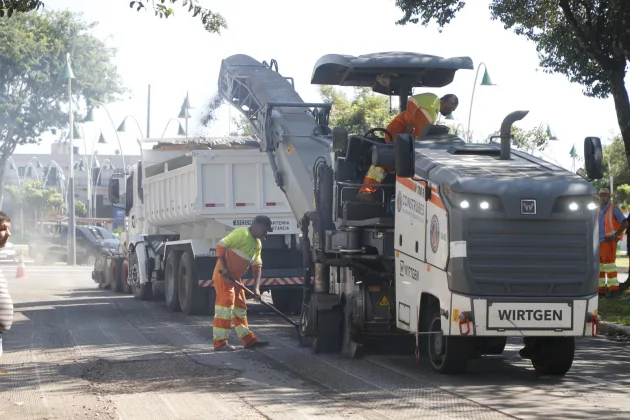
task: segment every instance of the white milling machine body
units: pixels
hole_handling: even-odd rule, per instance
[[[349,135],[343,127],[328,128],[330,104],[304,103],[293,87],[293,79],[281,76],[274,59],[269,66],[245,55],[234,55],[222,61],[218,92],[248,118],[261,140],[261,151],[267,153],[278,185],[284,192],[302,230],[305,276],[300,339],[310,341],[315,352],[338,352],[357,356],[365,342],[408,344],[412,353],[426,354],[433,368],[442,373],[462,372],[471,356],[503,353],[507,337],[524,337],[525,346],[520,355],[531,360],[538,372],[563,375],[573,363],[574,338],[594,335],[597,323],[598,233],[592,204],[593,187],[588,181],[602,177],[601,144],[598,138],[585,139],[586,175],[579,176],[510,147],[512,124],[528,113],[520,110],[505,117],[499,143],[469,144],[449,133],[447,126],[429,125],[417,140],[401,134],[389,145],[377,133],[387,132],[378,126],[366,133]],[[414,87],[439,88],[451,83],[457,70],[474,68],[469,57],[447,59],[418,53],[392,52],[358,56],[327,54],[315,64],[311,84],[370,87],[377,93],[398,96],[403,111]],[[375,203],[355,201],[370,164],[397,169],[382,182]]]
[[[157,150],[143,150],[142,161],[134,164],[126,180],[125,210],[128,218],[126,238],[129,261],[129,283],[136,298],[145,299],[164,294],[167,305],[173,311],[181,310],[188,315],[213,312],[215,296],[212,275],[216,261],[216,244],[233,229],[248,226],[256,215],[265,214],[271,218],[274,230],[263,242],[263,266],[261,290],[271,290],[275,304],[287,311],[299,312],[302,292],[303,270],[299,240],[300,230],[283,193],[276,185],[268,159],[257,150],[259,144],[251,139],[239,142],[232,138],[232,145],[177,144],[160,139]],[[110,201],[120,195],[118,181],[110,183]],[[252,285],[251,269],[243,278],[246,285]]]

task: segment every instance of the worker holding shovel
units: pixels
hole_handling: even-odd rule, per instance
[[[272,222],[267,216],[259,215],[254,218],[250,227],[237,228],[219,242],[216,247],[218,259],[213,274],[213,279],[216,296],[215,314],[213,324],[214,351],[235,351],[235,347],[228,344],[228,339],[231,332],[232,323],[245,348],[265,347],[269,343],[260,341],[248,326],[246,311],[246,297],[244,288],[239,286],[241,277],[251,265],[254,279],[254,297],[260,301],[260,285],[262,264],[261,253],[261,241],[272,229]]]

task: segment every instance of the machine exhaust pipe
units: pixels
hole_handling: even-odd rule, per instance
[[[514,111],[505,117],[501,125],[500,134],[501,143],[500,150],[500,160],[507,160],[511,159],[511,129],[514,122],[521,120],[530,112],[528,111]]]

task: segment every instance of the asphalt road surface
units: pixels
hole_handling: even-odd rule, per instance
[[[504,355],[473,360],[468,375],[442,376],[434,373],[424,364],[417,365],[412,356],[369,353],[359,360],[351,360],[341,355],[312,355],[309,350],[297,346],[293,329],[257,305],[251,307],[249,318],[254,330],[272,345],[262,350],[243,350],[230,354],[212,352],[210,318],[170,314],[162,302],[138,302],[131,297],[98,290],[90,278],[90,269],[83,267],[27,267],[28,279],[15,279],[15,266],[3,266],[3,271],[8,280],[15,303],[15,320],[12,330],[4,335],[5,354],[0,360],[0,418],[13,420],[34,419],[245,419],[282,419],[299,420],[322,419],[532,419],[630,419],[630,368],[627,343],[603,339],[581,340],[573,369],[563,378],[540,377],[535,374],[528,361],[519,360],[517,343],[509,346]]]

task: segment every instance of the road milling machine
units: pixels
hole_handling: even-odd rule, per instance
[[[442,373],[464,372],[470,358],[503,352],[508,337],[524,338],[521,356],[530,360],[538,373],[563,375],[572,367],[576,338],[596,335],[599,318],[597,314],[598,238],[591,180],[602,178],[601,140],[592,136],[584,139],[585,167],[580,176],[511,147],[511,126],[528,112],[516,111],[505,117],[499,135],[486,144],[465,143],[441,124],[428,126],[419,138],[399,134],[394,142],[385,143],[386,128],[375,127],[364,133],[348,133],[344,127],[329,128],[330,103],[305,103],[295,90],[293,78],[281,76],[276,61],[260,62],[246,55],[234,55],[222,60],[218,86],[221,95],[247,117],[260,139],[260,150],[268,155],[277,185],[284,193],[301,229],[305,275],[300,327],[303,340],[309,342],[315,352],[343,352],[355,358],[366,342],[406,337],[415,343],[416,356],[426,358],[435,370]],[[398,96],[403,111],[414,88],[441,88],[451,83],[457,71],[474,69],[470,57],[446,58],[416,53],[391,52],[354,56],[332,54],[321,57],[313,69],[311,84],[368,87],[378,94]],[[356,197],[370,164],[396,168],[381,184],[376,202],[357,202]]]

